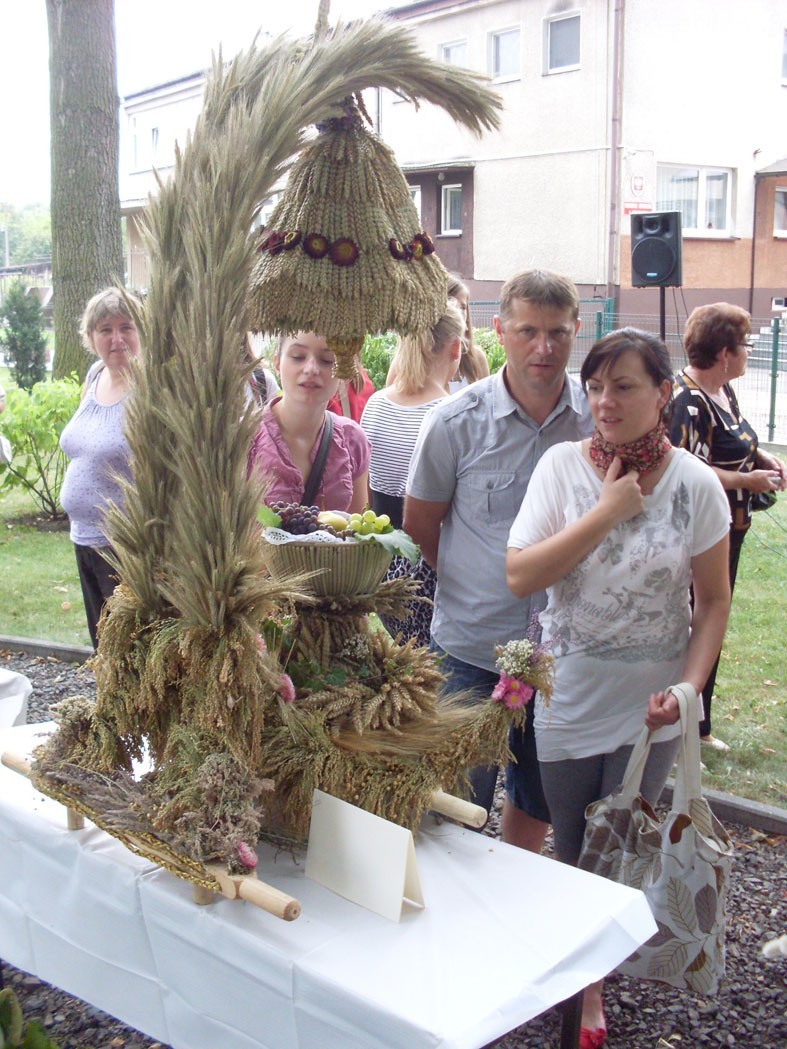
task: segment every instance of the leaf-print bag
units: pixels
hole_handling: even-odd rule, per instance
[[[657,980],[704,995],[716,993],[725,968],[726,887],[733,856],[732,842],[701,794],[698,696],[692,685],[685,683],[669,688],[679,701],[682,734],[672,808],[662,824],[638,790],[650,747],[650,734],[645,728],[632,753],[622,785],[609,795],[587,807],[585,836],[579,867],[645,892],[659,931],[618,968],[628,976]]]

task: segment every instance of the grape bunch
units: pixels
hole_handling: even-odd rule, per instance
[[[354,513],[350,515],[347,527],[349,531],[362,535],[375,534],[380,534],[393,531],[389,516],[385,514],[377,515],[371,508],[362,514]]]
[[[319,507],[315,506],[308,507],[298,504],[276,502],[270,508],[281,517],[280,529],[294,535],[309,535],[322,527],[318,520]]]

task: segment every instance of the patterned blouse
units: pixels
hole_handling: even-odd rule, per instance
[[[757,435],[748,421],[742,417],[736,397],[730,385],[725,384],[723,388],[729,400],[730,412],[726,411],[714,401],[683,371],[675,377],[673,390],[674,406],[670,429],[670,437],[674,445],[684,448],[710,465],[725,470],[747,473],[755,470],[758,445]],[[747,488],[725,489],[731,508],[733,531],[746,531],[751,524],[751,497]]]

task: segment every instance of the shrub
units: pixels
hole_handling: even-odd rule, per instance
[[[19,387],[28,390],[46,378],[46,342],[41,305],[36,295],[26,295],[24,282],[17,280],[10,285],[3,309],[5,328],[0,334],[0,342],[4,347],[13,377]]]
[[[396,346],[397,337],[392,331],[379,334],[366,336],[361,353],[361,360],[376,390],[384,388],[387,375]]]
[[[20,1004],[16,995],[10,988],[2,988],[0,992],[0,1045],[10,1049],[57,1049],[56,1044],[50,1040],[42,1027],[35,1020],[25,1024]]]
[[[473,332],[475,345],[483,351],[487,358],[490,369],[490,373],[494,373],[498,371],[505,361],[505,353],[503,348],[498,339],[496,332],[492,329],[477,329]]]
[[[44,515],[50,518],[62,518],[64,514],[59,502],[60,492],[67,461],[59,446],[59,436],[79,404],[81,389],[79,382],[75,378],[39,382],[30,390],[12,389],[7,392],[7,407],[1,419],[3,433],[10,441],[13,451],[12,464],[0,464],[0,492],[14,488],[22,488],[29,492]]]

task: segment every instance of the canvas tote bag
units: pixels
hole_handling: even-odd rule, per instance
[[[699,727],[699,702],[695,689],[686,682],[669,688],[679,701],[681,725],[681,743],[672,808],[662,824],[649,804],[639,794],[641,780],[650,747],[650,733],[645,728],[633,751],[621,786],[608,796],[588,806],[586,813],[586,830],[579,867],[645,892],[659,931],[618,968],[627,975],[660,981],[704,995],[716,993],[725,965],[726,887],[734,851],[729,837],[701,794]]]

